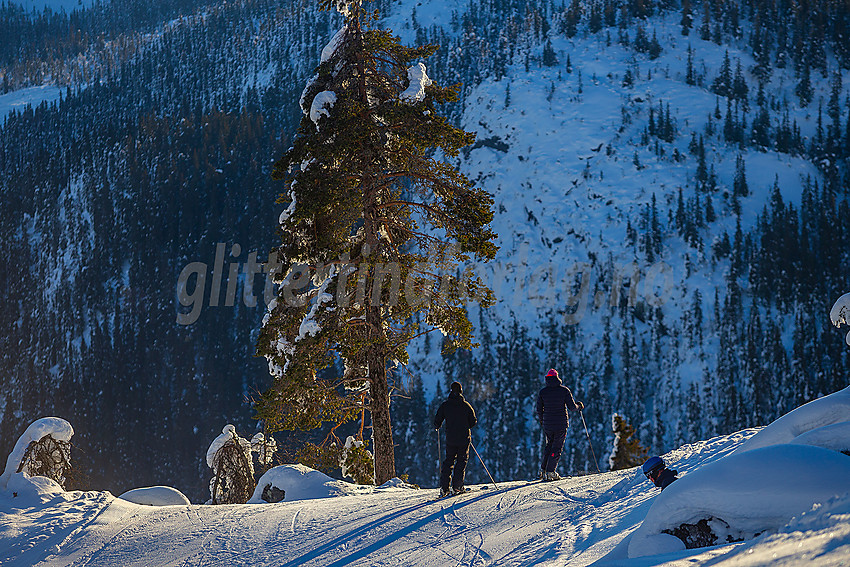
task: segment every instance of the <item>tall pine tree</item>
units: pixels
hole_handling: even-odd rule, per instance
[[[340,424],[366,412],[370,413],[377,484],[396,476],[389,404],[393,384],[388,362],[407,363],[406,345],[417,335],[439,328],[447,338],[446,345],[470,348],[473,344],[464,305],[470,299],[489,305],[493,295],[471,271],[459,275],[458,265],[471,257],[486,261],[495,255],[494,234],[490,229],[492,197],[472,184],[450,164],[437,160],[434,155],[456,156],[475,136],[454,127],[434,110],[436,104],[456,101],[457,89],[438,86],[429,79],[420,60],[436,52],[437,46],[406,48],[389,31],[373,29],[374,16],[357,1],[341,6],[346,23],[323,51],[321,64],[300,98],[303,115],[294,144],[275,165],[273,178],[286,181],[289,193],[280,200],[289,203],[280,220],[279,272],[280,291],[263,324],[256,351],[269,360],[274,384],[256,402],[257,416],[273,428],[311,429],[326,421]],[[331,0],[319,0],[323,10],[335,7]]]

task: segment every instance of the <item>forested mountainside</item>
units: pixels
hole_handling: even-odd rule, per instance
[[[554,366],[588,407],[584,414],[601,467],[610,443],[611,413],[619,412],[638,428],[642,442],[653,451],[769,421],[794,406],[847,384],[848,355],[841,334],[828,327],[828,305],[850,285],[847,155],[850,150],[850,14],[841,2],[552,1],[456,3],[375,2],[386,24],[408,43],[438,42],[440,51],[427,62],[428,74],[443,84],[461,83],[461,101],[445,111],[462,127],[478,132],[478,140],[459,160],[460,169],[495,196],[500,255],[484,272],[501,301],[489,311],[472,313],[481,348],[442,357],[438,336],[414,344],[410,368],[397,371],[394,417],[398,471],[425,485],[434,485],[436,450],[429,419],[448,382],[459,379],[480,416],[475,443],[497,480],[536,474],[540,431],[533,418],[533,401],[546,369]],[[249,397],[268,386],[266,363],[252,356],[263,310],[264,280],[246,267],[264,261],[275,242],[281,187],[268,177],[273,160],[285,150],[298,122],[300,92],[341,20],[313,3],[238,2],[97,3],[72,13],[30,13],[14,4],[0,4],[0,101],[46,82],[63,87],[61,97],[6,117],[0,130],[2,353],[1,450],[7,452],[30,420],[53,413],[73,422],[83,485],[120,491],[136,486],[169,483],[198,500],[206,497],[205,447],[226,422],[253,431]],[[565,472],[593,470],[580,420],[574,420],[563,463]],[[192,262],[205,263],[203,278],[178,282]],[[469,479],[484,480],[483,470],[470,466]],[[205,293],[183,304],[188,287]]]

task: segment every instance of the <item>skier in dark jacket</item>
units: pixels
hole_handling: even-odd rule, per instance
[[[566,436],[566,431],[569,425],[568,410],[575,411],[581,411],[584,407],[584,403],[575,401],[571,392],[561,381],[556,370],[550,369],[546,376],[546,387],[540,390],[536,404],[536,411],[538,419],[542,425],[546,440],[546,444],[543,454],[540,476],[542,480],[556,480],[561,478],[555,470],[562,452]]]
[[[678,472],[667,468],[662,458],[655,456],[648,459],[642,466],[642,470],[645,476],[652,481],[655,486],[661,488],[662,491],[676,480]]]
[[[434,427],[438,432],[444,420],[446,424],[446,457],[442,464],[441,473],[441,497],[449,494],[449,487],[450,479],[453,494],[463,492],[465,469],[468,459],[471,440],[470,430],[478,422],[473,408],[463,397],[461,384],[457,382],[452,382],[450,396],[440,406],[434,419]]]

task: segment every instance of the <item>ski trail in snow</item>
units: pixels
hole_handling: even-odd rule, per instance
[[[290,530],[294,535],[295,531],[296,521],[298,516],[301,511],[300,507],[295,513],[293,516],[290,528]]]

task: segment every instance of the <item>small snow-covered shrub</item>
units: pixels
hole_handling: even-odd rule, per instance
[[[71,470],[70,447],[70,440],[73,435],[73,428],[66,420],[54,417],[40,418],[32,423],[18,440],[7,460],[6,468],[0,480],[0,488],[5,488],[13,473],[22,473],[27,477],[41,476],[51,479],[64,489],[67,476]]]
[[[234,425],[228,424],[223,428],[222,433],[212,443],[207,452],[207,463],[213,472],[213,477],[210,482],[211,504],[223,504],[246,503],[251,496],[255,486],[254,479],[254,471],[251,452],[251,443],[237,434]]]
[[[346,441],[340,460],[342,473],[343,477],[348,477],[358,484],[374,484],[374,461],[372,453],[367,450],[363,441],[355,440],[354,436],[349,436]]]
[[[612,428],[614,435],[614,439],[612,445],[612,450],[608,458],[609,470],[613,471],[631,468],[642,464],[647,458],[647,450],[643,447],[635,436],[635,429],[621,416],[616,413],[612,415]]]
[[[348,436],[343,447],[337,442],[321,445],[306,443],[300,447],[293,457],[295,461],[313,469],[329,475],[338,470],[342,470],[342,476],[350,478],[357,484],[374,484],[374,462],[372,453],[366,449],[365,442],[357,440],[352,436]]]
[[[277,445],[275,439],[271,436],[266,437],[262,432],[258,432],[251,440],[251,451],[255,454],[257,461],[261,468],[261,471],[267,470],[273,461],[274,456],[277,449]]]

